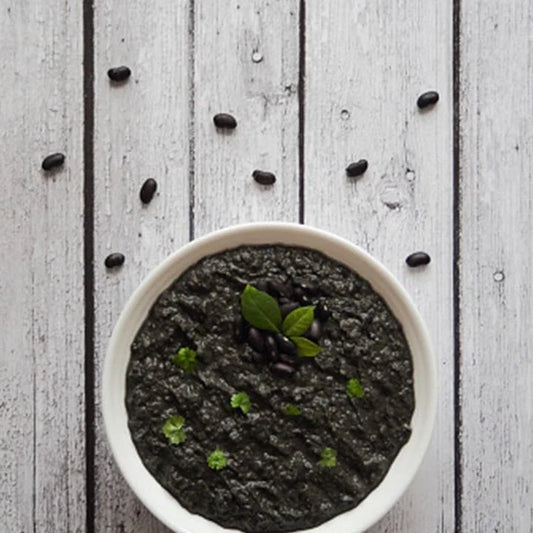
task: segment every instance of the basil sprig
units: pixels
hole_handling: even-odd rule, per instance
[[[296,345],[298,354],[305,357],[313,357],[319,354],[322,350],[319,345],[302,336],[313,322],[315,306],[306,306],[297,308],[287,315],[283,321],[278,302],[266,292],[261,291],[250,285],[247,285],[241,295],[241,308],[243,316],[250,324],[258,329],[266,330],[286,335]]]

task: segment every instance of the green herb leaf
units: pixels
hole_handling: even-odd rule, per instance
[[[173,444],[180,444],[186,440],[186,436],[182,428],[185,421],[184,417],[175,415],[170,417],[163,426],[162,430],[164,434],[169,440]]]
[[[364,396],[364,391],[363,387],[360,382],[356,379],[355,378],[351,378],[347,383],[346,387],[346,391],[349,396],[354,397],[360,398]]]
[[[337,451],[329,447],[325,447],[322,452],[320,462],[319,460],[320,465],[328,468],[332,468],[336,466],[337,458]]]
[[[241,295],[241,303],[242,313],[245,319],[253,326],[260,329],[278,332],[282,321],[281,312],[277,301],[268,294],[255,288],[248,284]]]
[[[297,416],[301,414],[301,413],[300,409],[296,406],[292,404],[288,404],[282,408],[282,412],[286,415],[291,416]]]
[[[227,460],[224,454],[221,450],[217,448],[207,457],[207,463],[210,468],[214,470],[220,470],[224,469],[227,465]]]
[[[182,347],[178,352],[172,359],[173,363],[185,371],[192,371],[196,368],[197,364],[197,360],[196,359],[197,355],[196,351],[190,348],[186,347]]]
[[[231,398],[231,406],[234,408],[241,408],[242,413],[246,414],[250,411],[251,407],[251,402],[249,397],[247,393],[243,392],[238,392],[240,393],[233,394]]]
[[[297,337],[290,337],[291,341],[295,343],[297,347],[297,351],[298,355],[306,357],[313,357],[319,354],[323,350],[320,346],[315,343],[304,337]]]
[[[315,306],[304,306],[296,309],[289,313],[285,318],[282,325],[282,330],[284,334],[290,337],[293,336],[300,336],[307,330],[313,321],[314,317],[314,312]]]

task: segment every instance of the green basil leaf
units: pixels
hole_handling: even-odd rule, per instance
[[[282,325],[282,330],[284,334],[290,337],[293,336],[300,336],[307,330],[313,321],[314,317],[314,312],[315,306],[304,306],[296,309],[289,313],[285,318]]]
[[[347,383],[346,387],[346,391],[349,396],[354,397],[360,398],[364,396],[364,389],[360,382],[355,378],[351,378]]]
[[[282,321],[281,312],[277,301],[268,294],[255,288],[248,284],[241,295],[241,303],[242,313],[245,319],[253,326],[260,329],[278,332]]]
[[[297,351],[298,355],[306,357],[313,357],[319,354],[323,350],[320,346],[308,339],[304,337],[297,336],[289,338],[295,343],[297,347]]]

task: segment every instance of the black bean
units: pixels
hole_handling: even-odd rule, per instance
[[[419,96],[417,100],[417,106],[421,109],[428,107],[437,103],[439,99],[439,94],[435,91],[427,91]]]
[[[289,298],[284,297],[280,297],[278,300],[278,302],[280,306],[290,303],[290,302]]]
[[[263,363],[264,361],[263,355],[255,351],[252,351],[252,361],[257,364],[259,363]]]
[[[315,312],[316,317],[321,321],[324,322],[331,316],[331,312],[326,304],[320,303],[316,305]]]
[[[273,371],[281,375],[287,376],[291,376],[295,373],[295,368],[292,366],[286,363],[280,362],[273,364],[272,369]]]
[[[272,361],[278,360],[278,347],[275,339],[273,334],[265,334],[265,353],[268,359]]]
[[[311,339],[311,340],[318,341],[321,335],[322,329],[321,323],[318,319],[314,319],[309,328],[305,334],[305,336]]]
[[[143,203],[146,204],[150,203],[154,196],[157,189],[157,183],[154,179],[150,178],[144,182],[141,188],[140,193],[140,198]]]
[[[42,162],[42,169],[48,171],[54,168],[61,167],[64,163],[65,159],[65,155],[61,153],[56,153],[46,156]]]
[[[250,326],[247,339],[249,346],[257,352],[263,352],[265,347],[264,338],[261,332],[256,328]]]
[[[298,363],[298,356],[296,353],[292,354],[288,354],[280,351],[279,356],[280,361],[288,364],[292,366],[296,366]]]
[[[239,342],[244,342],[248,336],[248,332],[250,327],[248,322],[242,317],[237,319],[235,326],[235,336]]]
[[[429,264],[431,260],[430,256],[424,252],[420,251],[411,254],[406,258],[406,262],[409,267],[416,267]]]
[[[110,79],[115,82],[123,82],[127,80],[131,75],[131,71],[129,67],[125,66],[118,66],[120,67],[115,67],[108,70],[107,74]]]
[[[253,177],[256,182],[262,185],[271,185],[275,183],[276,179],[275,175],[273,173],[265,171],[258,170],[254,170],[252,174]]]
[[[346,168],[346,174],[350,177],[356,177],[361,175],[365,173],[368,167],[368,161],[365,159],[361,159],[356,162],[349,164]]]
[[[118,267],[124,264],[125,260],[125,256],[121,253],[111,253],[111,254],[107,256],[104,263],[107,268],[113,268]]]
[[[286,336],[279,333],[275,335],[275,339],[279,351],[291,355],[296,353],[297,349],[296,345]]]
[[[299,307],[299,303],[295,302],[288,302],[288,303],[281,305],[280,308],[281,314],[284,319],[288,314]]]
[[[237,122],[235,118],[231,115],[226,113],[221,113],[214,115],[213,120],[216,127],[222,129],[235,129],[237,126]]]
[[[287,294],[287,288],[286,284],[280,281],[276,280],[269,280],[268,283],[268,292],[274,296],[278,297]]]
[[[300,304],[305,305],[309,305],[311,304],[311,300],[310,298],[301,287],[298,287],[294,289],[294,295],[300,303]]]
[[[293,285],[302,289],[303,289],[304,293],[311,294],[316,294],[318,290],[317,286],[313,283],[300,278],[295,278],[293,281]]]

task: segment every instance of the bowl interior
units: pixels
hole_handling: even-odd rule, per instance
[[[151,272],[131,297],[124,308],[111,337],[104,366],[102,396],[104,423],[111,450],[124,477],[137,496],[152,513],[167,526],[178,533],[210,533],[231,531],[186,510],[155,480],[142,463],[133,444],[127,424],[127,414],[125,404],[125,377],[130,354],[130,345],[153,304],[160,294],[185,270],[203,257],[226,249],[248,244],[280,244],[300,246],[316,249],[351,268],[368,281],[384,299],[402,325],[412,354],[414,371],[415,408],[412,420],[412,433],[409,440],[397,456],[383,481],[356,507],[307,532],[331,533],[341,531],[354,532],[363,531],[379,520],[393,505],[409,485],[421,462],[429,442],[436,412],[436,373],[433,356],[426,328],[406,291],[385,268],[368,254],[348,241],[323,231],[300,225],[280,223],[259,223],[233,227],[210,234],[190,243],[173,254]]]

